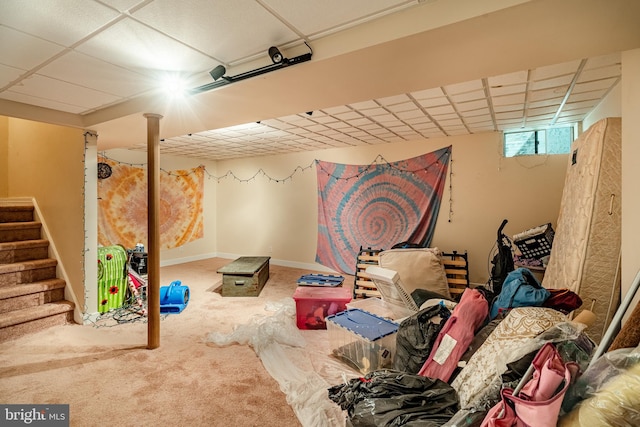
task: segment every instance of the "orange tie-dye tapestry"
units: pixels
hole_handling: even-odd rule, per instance
[[[110,169],[110,176],[99,179],[98,188],[98,241],[100,245],[107,246],[119,244],[127,248],[134,248],[139,242],[147,247],[147,168],[133,166],[102,158],[98,162],[107,164]],[[204,166],[188,170],[177,170],[170,173],[160,172],[160,198],[159,211],[160,233],[160,248],[167,249],[178,247],[203,237],[203,212]]]

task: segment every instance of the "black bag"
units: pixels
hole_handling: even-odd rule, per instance
[[[508,222],[505,218],[502,223],[497,232],[497,249],[498,251],[491,262],[493,266],[491,270],[491,276],[490,280],[491,288],[495,295],[501,294],[502,285],[509,272],[515,270],[512,251],[512,245],[510,239],[501,232]]]
[[[445,307],[439,304],[434,306],[428,307],[412,315],[400,323],[396,337],[396,354],[394,360],[394,366],[396,370],[413,374],[417,374],[428,357],[431,351],[434,342],[445,323],[445,321],[450,315],[450,311]],[[429,319],[438,316],[442,319],[439,324],[434,323]]]
[[[433,427],[440,426],[448,421],[459,410],[459,403],[456,391],[448,384],[440,380],[391,370],[382,370],[369,373],[363,377],[350,379],[347,383],[331,387],[328,391],[329,399],[338,404],[342,409],[347,411],[349,425],[356,427],[389,427],[410,426]]]

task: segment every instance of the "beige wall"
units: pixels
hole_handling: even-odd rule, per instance
[[[280,179],[289,176],[297,166],[306,167],[316,159],[341,163],[368,164],[380,154],[390,162],[420,155],[452,144],[453,176],[451,195],[448,178],[432,246],[436,246],[445,251],[468,251],[472,282],[485,283],[489,276],[489,255],[496,238],[497,229],[504,218],[510,220],[504,232],[511,235],[548,222],[555,224],[558,214],[567,161],[567,155],[522,157],[506,159],[501,156],[501,135],[496,132],[477,135],[343,149],[334,149],[317,152],[238,160],[220,161],[218,167],[221,172],[230,170],[241,179],[248,179],[261,168],[270,176]],[[297,172],[291,180],[284,183],[272,182],[260,175],[248,183],[228,178],[219,183],[217,202],[218,209],[217,246],[220,254],[230,257],[241,255],[269,255],[277,262],[307,268],[313,265],[315,257],[317,226],[317,202],[316,171],[314,166],[302,172]],[[450,197],[452,201],[452,221],[448,222]]]
[[[638,250],[638,236],[640,236],[640,192],[637,187],[640,182],[640,55],[640,48],[622,53],[622,68],[623,72],[622,87],[622,111],[623,115],[622,130],[622,190],[623,194],[622,207],[622,289],[623,297],[627,293],[635,277],[640,271],[640,250]],[[636,294],[633,307],[640,301],[640,294]]]
[[[8,196],[35,198],[54,241],[62,264],[67,274],[68,284],[79,301],[83,301],[84,293],[84,239],[85,235],[84,210],[84,139],[82,130],[28,121],[20,119],[8,118]]]
[[[8,118],[4,116],[0,116],[0,197],[8,197]]]

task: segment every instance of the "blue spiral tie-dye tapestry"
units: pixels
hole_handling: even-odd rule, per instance
[[[432,239],[443,193],[451,150],[450,146],[414,158],[391,163],[365,165],[349,165],[316,161],[318,189],[318,234],[316,262],[346,274],[355,274],[356,257],[361,248],[388,249],[395,244],[402,242],[415,243],[427,248]]]

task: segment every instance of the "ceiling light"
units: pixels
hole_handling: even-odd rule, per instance
[[[284,58],[283,56],[277,47],[273,46],[269,48],[268,52],[269,56],[274,64],[278,64],[282,62]]]
[[[215,81],[222,77],[223,77],[226,72],[226,68],[222,65],[219,65],[212,69],[209,73],[214,80]]]

